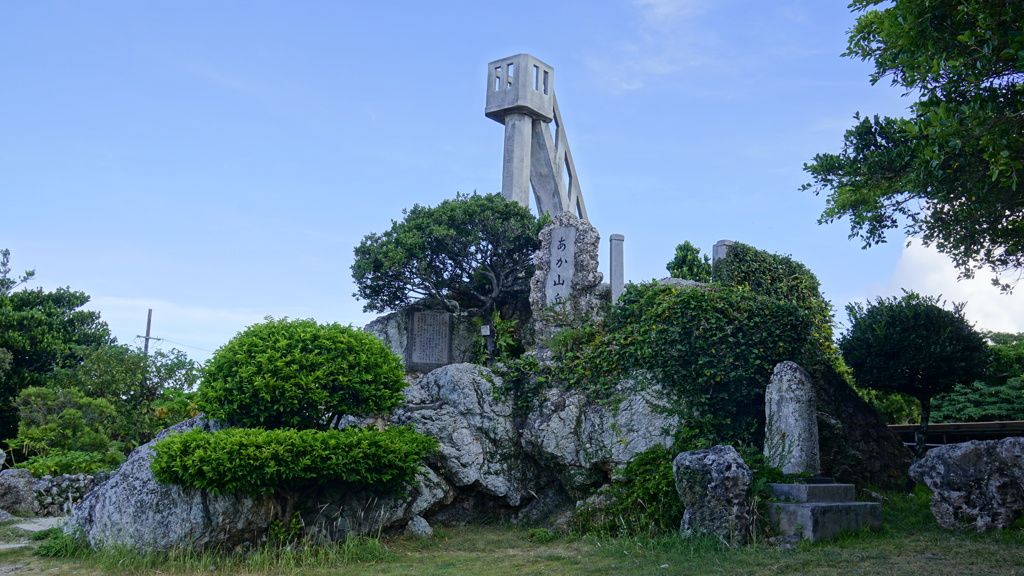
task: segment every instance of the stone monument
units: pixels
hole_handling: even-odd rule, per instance
[[[796,363],[788,361],[777,364],[766,391],[765,411],[766,419],[764,454],[769,465],[779,468],[786,474],[803,474],[818,475],[820,470],[819,445],[815,391],[811,377]]]
[[[578,219],[587,220],[587,213],[554,90],[554,72],[551,66],[528,54],[518,54],[489,63],[485,115],[505,125],[502,189],[503,196],[528,208],[531,187],[536,202],[538,214],[556,215],[565,212],[573,213]],[[551,131],[552,123],[556,128],[553,136]]]
[[[531,280],[530,301],[537,337],[541,339],[551,334],[551,330],[572,320],[588,318],[595,313],[600,303],[598,290],[604,277],[598,270],[599,233],[590,223],[568,212],[563,212],[553,217],[540,233],[541,248],[534,254],[535,272]]]

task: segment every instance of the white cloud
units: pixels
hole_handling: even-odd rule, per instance
[[[701,47],[707,44],[706,33],[695,23],[707,10],[708,4],[707,0],[632,0],[639,19],[639,24],[631,38],[617,44],[611,52],[587,59],[587,65],[599,73],[609,90],[616,91],[636,90],[642,88],[649,77],[668,75],[706,63],[708,59]]]
[[[938,296],[949,302],[965,302],[965,316],[974,323],[977,329],[1013,333],[1024,332],[1024,297],[1019,290],[1010,296],[991,285],[990,275],[980,271],[975,279],[957,281],[957,272],[948,257],[938,252],[932,247],[925,247],[918,242],[914,242],[905,248],[887,284],[873,286],[873,296],[901,295],[901,288],[927,295]]]

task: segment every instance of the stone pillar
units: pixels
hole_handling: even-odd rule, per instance
[[[735,241],[724,239],[715,244],[712,251],[712,264],[720,259],[725,258],[728,252],[729,247],[735,244]]]
[[[623,251],[624,235],[620,234],[611,234],[610,238],[610,276],[611,298],[613,304],[617,302],[624,289],[624,258]]]
[[[517,113],[504,116],[505,130],[502,181],[502,193],[507,200],[514,201],[529,209],[530,204],[531,137],[533,122],[532,118],[526,114]]]
[[[786,474],[807,474],[818,475],[820,471],[819,444],[817,421],[816,400],[813,383],[809,374],[794,362],[786,361],[776,366],[766,391],[765,404],[766,422],[764,454],[768,464],[779,468]]]
[[[600,236],[592,224],[566,211],[554,216],[540,233],[541,248],[534,255],[535,271],[531,281],[530,302],[538,341],[542,342],[568,323],[583,321],[593,316],[600,306],[598,294],[603,275],[598,270],[598,259]]]

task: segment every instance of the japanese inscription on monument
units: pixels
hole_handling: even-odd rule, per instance
[[[551,232],[550,267],[546,281],[545,288],[546,301],[548,305],[564,303],[570,297],[575,267],[575,255],[576,227],[555,227]]]
[[[450,363],[451,337],[451,315],[445,312],[417,311],[411,314],[407,359],[407,367],[411,369],[431,369]]]

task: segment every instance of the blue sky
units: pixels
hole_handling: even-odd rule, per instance
[[[15,270],[37,269],[36,287],[68,286],[87,293],[121,342],[137,342],[153,307],[153,335],[201,360],[240,330],[270,314],[360,325],[373,319],[352,296],[352,250],[367,233],[383,231],[412,204],[434,205],[458,192],[496,192],[500,188],[503,127],[483,116],[488,61],[526,51],[555,67],[554,84],[591,220],[604,237],[624,233],[627,281],[661,278],[677,244],[687,239],[706,251],[725,237],[796,258],[817,274],[841,321],[845,302],[912,289],[967,303],[967,314],[982,329],[1024,332],[1024,299],[1001,295],[983,280],[961,284],[945,258],[894,235],[889,244],[863,251],[844,223],[817,225],[825,199],[797,189],[808,179],[801,166],[819,152],[837,152],[854,113],[900,115],[909,103],[897,88],[869,85],[870,64],[839,57],[854,19],[845,0],[630,0],[494,3],[463,1],[405,2],[180,0],[173,2],[39,0],[0,4],[0,248],[10,248]]]

